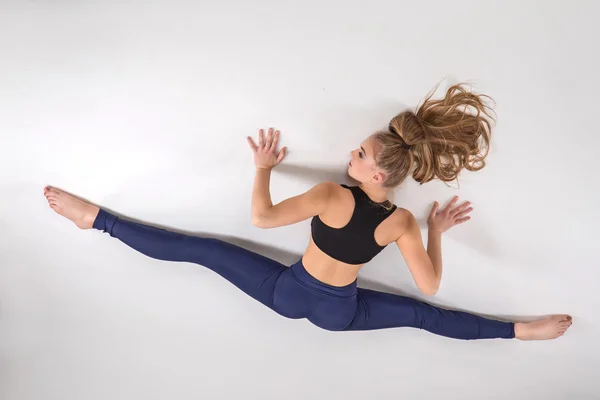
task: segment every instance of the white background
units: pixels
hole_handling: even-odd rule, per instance
[[[2,400],[141,399],[599,399],[600,338],[597,186],[598,116],[598,7],[594,2],[482,1],[268,1],[173,2],[29,1],[2,0],[0,4],[0,394]],[[217,275],[195,264],[162,262],[145,257],[99,231],[82,231],[47,207],[42,188],[49,183],[133,219],[185,232],[217,236],[290,265],[298,259],[308,244],[309,221],[269,231],[251,226],[250,205],[254,168],[246,137],[272,125],[282,130],[281,144],[289,147],[288,157],[272,172],[271,191],[274,203],[298,194],[326,179],[346,184],[349,152],[403,109],[414,106],[440,81],[438,96],[452,83],[466,82],[496,99],[498,118],[487,168],[477,173],[462,173],[459,186],[434,182],[420,186],[410,179],[395,192],[394,202],[424,220],[433,200],[445,203],[455,194],[474,202],[473,220],[448,232],[443,238],[444,278],[434,304],[497,317],[528,320],[554,313],[571,313],[575,323],[563,338],[551,342],[457,341],[410,329],[334,333],[320,330],[305,320],[287,320],[246,296]],[[390,246],[361,271],[360,286],[419,296],[397,247]]]

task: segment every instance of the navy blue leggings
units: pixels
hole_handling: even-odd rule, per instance
[[[514,323],[491,320],[465,312],[445,310],[411,298],[357,287],[356,281],[346,286],[338,287],[326,284],[313,277],[305,270],[301,259],[289,267],[267,257],[221,240],[181,234],[121,219],[101,209],[93,224],[94,228],[105,232],[134,249],[152,258],[171,261],[196,263],[206,267],[220,275],[250,296],[283,316],[296,319],[305,318],[318,327],[333,331],[366,330],[400,327],[420,328],[439,335],[459,339],[514,338]]]

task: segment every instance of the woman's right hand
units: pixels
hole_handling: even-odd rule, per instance
[[[427,221],[430,229],[440,233],[444,232],[454,226],[460,224],[469,220],[471,218],[467,214],[473,210],[473,208],[469,207],[470,202],[466,201],[460,205],[455,207],[458,200],[458,196],[455,196],[449,204],[442,210],[438,212],[439,205],[437,201],[435,201]]]

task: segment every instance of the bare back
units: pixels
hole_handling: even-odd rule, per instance
[[[365,264],[353,265],[336,260],[319,249],[314,242],[311,233],[309,244],[302,258],[303,265],[310,274],[321,281],[334,286],[344,286],[351,283],[357,278],[358,272]],[[321,221],[328,226],[339,229],[348,224],[353,214],[355,202],[352,192],[341,186],[337,186],[330,197],[330,202],[323,213],[319,214]],[[385,246],[397,240],[404,231],[407,219],[408,211],[402,208],[398,208],[377,227],[374,234],[375,241],[381,246]]]

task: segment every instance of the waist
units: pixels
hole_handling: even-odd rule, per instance
[[[302,258],[294,264],[289,267],[295,280],[312,289],[320,291],[339,297],[349,297],[354,296],[357,292],[357,280],[356,278],[351,282],[342,286],[334,285],[324,282],[311,274],[305,267],[303,262],[303,258]]]
[[[358,272],[363,265],[351,265],[333,259],[317,247],[311,240],[302,258],[303,265],[310,275],[323,282],[330,285],[339,287],[347,285],[357,280]]]

